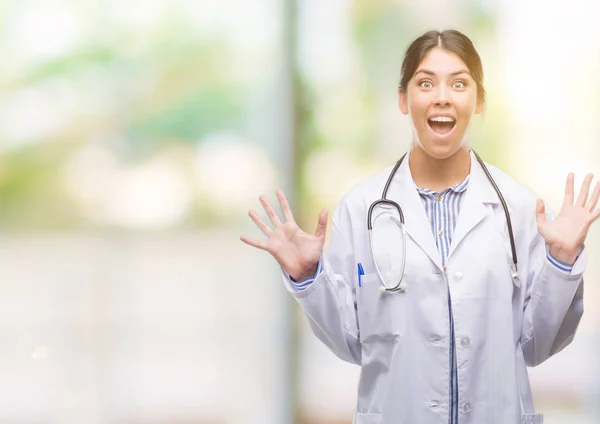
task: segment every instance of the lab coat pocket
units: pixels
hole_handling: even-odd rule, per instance
[[[403,304],[402,300],[406,293],[400,292],[381,292],[382,282],[377,273],[372,273],[361,276],[361,286],[357,288],[357,311],[361,342],[366,343],[396,340],[402,336],[405,325]],[[381,273],[389,288],[394,286],[397,282],[400,275],[400,271],[390,270]]]
[[[522,414],[522,424],[543,424],[543,414],[529,413],[526,413]]]
[[[369,413],[361,413],[357,412],[355,415],[355,420],[354,418],[353,424],[382,424],[383,422],[383,415],[381,414]]]

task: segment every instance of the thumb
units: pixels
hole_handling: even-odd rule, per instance
[[[538,227],[545,224],[546,223],[545,206],[544,202],[540,199],[537,199],[536,206],[536,218],[538,226]]]
[[[317,227],[315,233],[316,236],[320,237],[325,236],[327,227],[328,217],[328,211],[327,209],[323,209],[320,214],[319,217]]]

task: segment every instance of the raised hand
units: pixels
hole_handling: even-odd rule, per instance
[[[316,230],[313,234],[302,231],[296,223],[287,199],[282,191],[278,190],[276,194],[284,216],[284,222],[282,222],[265,195],[261,195],[259,199],[274,228],[263,222],[255,211],[249,210],[249,216],[263,233],[267,236],[267,240],[255,240],[244,236],[240,237],[241,241],[249,245],[268,252],[275,258],[281,267],[293,278],[298,281],[310,277],[316,273],[320,256],[324,245],[327,225],[328,212],[325,208],[320,213]]]
[[[536,213],[538,230],[550,248],[550,253],[558,260],[569,264],[573,264],[580,252],[590,227],[600,216],[600,210],[597,206],[600,195],[600,181],[596,186],[588,200],[589,191],[593,175],[589,173],[584,180],[577,201],[574,202],[574,178],[573,173],[569,173],[566,184],[564,201],[561,210],[555,220],[548,222],[545,217],[545,209],[544,204],[539,198],[537,202]]]

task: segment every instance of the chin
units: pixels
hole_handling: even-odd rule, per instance
[[[436,139],[428,140],[424,143],[419,143],[419,145],[428,155],[437,159],[446,159],[454,155],[463,145],[463,143],[456,141],[446,139],[442,140]]]

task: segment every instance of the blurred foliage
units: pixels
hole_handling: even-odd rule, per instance
[[[65,187],[64,168],[71,155],[83,147],[98,144],[109,150],[126,166],[133,166],[176,146],[187,147],[187,155],[178,155],[174,163],[185,170],[186,178],[193,179],[193,153],[205,137],[223,130],[244,135],[248,130],[250,113],[256,114],[249,95],[262,82],[243,77],[247,70],[238,68],[241,51],[218,35],[198,36],[189,24],[185,24],[173,14],[166,14],[155,26],[140,33],[124,28],[112,30],[108,15],[100,15],[88,32],[91,36],[68,53],[32,63],[21,74],[0,80],[4,95],[42,86],[57,80],[65,82],[80,101],[97,96],[105,103],[94,113],[76,110],[59,130],[19,145],[10,140],[2,155],[0,178],[0,230],[76,229],[103,226],[88,219],[81,204]],[[299,93],[297,108],[299,150],[296,159],[300,165],[297,179],[302,211],[313,215],[312,194],[304,181],[305,163],[316,150],[336,146],[349,149],[359,157],[375,159],[373,145],[377,142],[380,108],[396,106],[381,103],[382,93],[396,90],[400,61],[409,40],[422,31],[422,22],[414,17],[404,3],[379,0],[371,2],[353,1],[351,12],[351,33],[361,69],[349,83],[347,89],[356,92],[359,100],[357,120],[365,123],[348,140],[335,139],[319,122],[322,104],[337,88],[318,84],[308,75],[298,74]],[[498,157],[505,132],[502,110],[505,106],[499,93],[490,93],[485,131],[474,130],[475,145],[484,157]],[[469,27],[469,37],[480,40],[494,37],[493,19],[481,7],[481,1],[459,1],[465,27]],[[200,187],[195,192],[188,213],[175,225],[182,226],[213,225],[226,218],[208,207]],[[263,74],[275,76],[265,70],[272,62],[265,61]],[[333,125],[344,126],[346,122],[341,120]],[[8,9],[2,9],[5,23]],[[273,50],[273,46],[264,46],[265,51]],[[90,7],[88,14],[99,12]],[[63,7],[74,7],[67,1]],[[1,37],[9,37],[5,29]]]
[[[244,109],[239,100],[239,92],[233,87],[226,85],[203,87],[196,92],[192,92],[156,113],[143,117],[131,126],[130,133],[133,139],[139,138],[146,139],[166,139],[167,143],[171,139],[178,139],[195,143],[204,135],[222,128],[227,128],[240,132],[241,117]]]
[[[30,147],[5,155],[0,163],[2,169],[0,173],[0,221],[3,227],[18,230],[39,231],[47,228],[64,229],[83,224],[76,212],[76,205],[62,188],[61,175],[57,172],[61,164],[61,151],[67,150],[66,146],[46,145]]]

